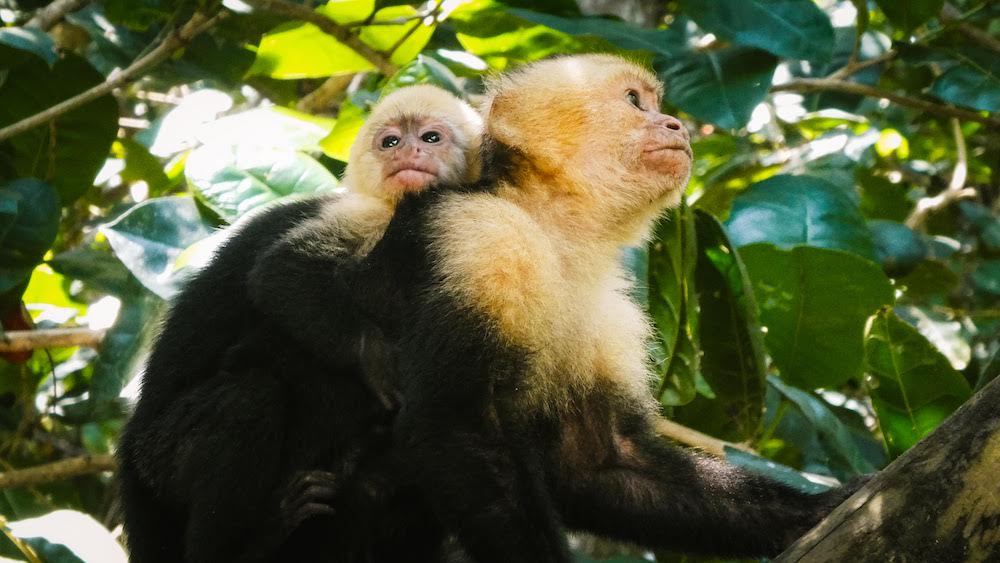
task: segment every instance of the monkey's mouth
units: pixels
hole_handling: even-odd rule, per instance
[[[436,174],[426,168],[420,167],[403,167],[391,173],[389,177],[405,188],[421,188],[427,186],[436,179]]]
[[[693,152],[688,143],[668,143],[666,144],[660,145],[647,149],[643,150],[644,155],[648,155],[668,151],[680,151],[685,153],[689,158],[693,158]]]

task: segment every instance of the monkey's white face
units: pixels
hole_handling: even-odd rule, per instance
[[[438,181],[446,181],[452,179],[449,171],[464,170],[464,151],[456,145],[453,131],[442,121],[426,118],[412,118],[387,123],[376,131],[373,137],[371,150],[381,165],[382,187],[387,191],[399,193],[419,191]]]

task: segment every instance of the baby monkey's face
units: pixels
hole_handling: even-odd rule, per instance
[[[422,117],[414,117],[388,122],[378,130],[372,139],[372,152],[381,164],[382,184],[387,190],[401,193],[420,191],[438,182],[460,179],[466,166],[464,149],[456,144],[454,131],[444,121]]]

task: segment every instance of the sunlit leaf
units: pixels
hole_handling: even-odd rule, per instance
[[[433,23],[418,19],[397,25],[375,25],[362,27],[360,35],[361,40],[378,51],[385,53],[390,53],[390,61],[396,65],[402,65],[412,60],[427,44],[433,34],[436,27]],[[378,11],[375,16],[375,21],[388,21],[404,18],[410,18],[418,14],[418,9],[408,5],[386,7]]]
[[[868,371],[873,378],[871,382],[871,397],[888,449],[893,456],[898,456],[936,427],[959,406],[971,396],[971,390],[965,378],[951,366],[948,360],[913,327],[895,315],[890,307],[885,307],[869,320],[865,337],[865,359]]]
[[[429,84],[437,86],[449,91],[459,97],[465,97],[455,75],[448,68],[436,60],[427,56],[419,55],[414,60],[403,67],[387,81],[381,92],[383,97],[394,91],[404,87],[419,84]]]
[[[182,280],[176,276],[174,262],[187,247],[212,234],[213,229],[200,215],[193,199],[186,197],[167,197],[149,200],[135,206],[115,220],[102,226],[101,230],[108,239],[116,255],[122,262],[143,285],[164,299],[168,299],[177,291]]]
[[[673,31],[639,28],[633,25],[605,18],[595,17],[586,18],[580,17],[566,18],[513,7],[509,12],[526,20],[563,32],[578,36],[587,35],[603,39],[625,50],[646,51],[658,56],[668,57],[679,54],[684,45],[678,39],[678,34]]]
[[[348,161],[351,147],[367,116],[365,109],[347,101],[342,107],[336,124],[329,134],[321,140],[320,145],[324,153],[330,157],[344,162]]]
[[[191,153],[186,163],[186,175],[196,194],[207,206],[225,220],[231,222],[251,210],[280,198],[295,194],[308,194],[331,190],[337,186],[337,179],[315,159],[298,151],[245,144],[241,145],[204,145]]]
[[[11,534],[25,541],[35,551],[42,561],[54,563],[89,563],[99,561],[103,563],[127,563],[127,558],[123,548],[109,531],[89,515],[73,510],[57,510],[39,517],[8,523]]]

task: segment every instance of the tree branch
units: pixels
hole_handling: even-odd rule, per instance
[[[990,127],[1000,129],[1000,119],[981,115],[976,112],[947,105],[934,103],[926,100],[902,95],[870,86],[844,80],[825,78],[800,78],[781,84],[773,86],[770,92],[794,92],[805,93],[812,92],[833,91],[878,98],[884,98],[899,105],[920,110],[930,114],[980,123]]]
[[[193,38],[214,26],[222,19],[228,16],[228,12],[221,12],[211,17],[198,12],[178,31],[172,33],[159,45],[124,69],[111,75],[102,83],[90,89],[32,116],[0,129],[0,142],[46,123],[63,114],[78,108],[111,92],[129,81],[146,73],[154,67],[167,59],[176,51],[190,42]]]
[[[39,10],[25,23],[25,27],[36,27],[46,31],[50,30],[54,26],[68,14],[77,11],[81,9],[91,2],[91,0],[57,0]]]
[[[309,113],[318,113],[326,110],[334,99],[348,88],[354,78],[354,74],[348,74],[344,75],[335,75],[328,78],[316,89],[303,97],[296,105],[296,109]]]
[[[961,199],[976,197],[979,193],[973,188],[966,188],[965,183],[967,178],[968,164],[967,148],[959,120],[952,118],[950,122],[956,147],[956,160],[951,179],[947,188],[936,196],[920,198],[913,211],[905,221],[906,226],[915,229],[920,228],[928,217],[933,213],[940,210]]]
[[[45,348],[54,348],[80,346],[95,347],[101,342],[106,334],[105,330],[95,330],[83,328],[65,328],[63,329],[29,330],[7,331],[0,335],[0,353],[21,352]]]
[[[1000,41],[985,31],[974,26],[966,22],[962,21],[963,15],[961,11],[949,3],[945,3],[940,12],[939,17],[942,23],[954,25],[963,35],[982,46],[1000,53]]]
[[[718,439],[672,421],[660,418],[656,422],[656,431],[662,436],[682,444],[698,448],[717,457],[724,457],[726,446],[755,454],[752,449],[742,444],[733,443]]]
[[[115,470],[117,465],[112,455],[90,455],[67,459],[28,468],[8,471],[0,473],[0,490],[9,488],[26,487],[64,479],[76,476]]]
[[[245,0],[246,3],[258,9],[293,19],[307,22],[316,26],[325,33],[333,37],[359,54],[374,66],[383,74],[390,76],[396,72],[397,68],[390,62],[389,58],[361,41],[358,35],[349,28],[338,23],[322,14],[300,5],[294,4],[285,0]]]

